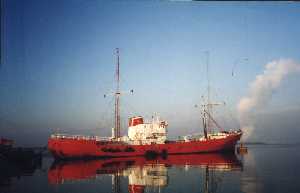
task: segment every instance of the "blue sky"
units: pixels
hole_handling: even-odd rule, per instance
[[[103,94],[110,92],[114,87],[114,79],[115,63],[114,48],[120,47],[122,90],[127,91],[134,88],[134,95],[125,95],[121,98],[123,125],[125,126],[128,117],[135,114],[150,117],[154,112],[169,121],[169,132],[171,136],[199,131],[200,123],[199,112],[193,105],[200,102],[200,96],[206,93],[206,62],[205,51],[209,51],[210,75],[213,96],[217,100],[224,100],[228,103],[223,113],[219,112],[220,120],[226,120],[225,125],[229,127],[237,126],[236,104],[241,97],[247,94],[248,84],[263,70],[266,63],[281,58],[290,58],[300,62],[300,24],[300,5],[296,3],[258,2],[249,3],[237,2],[228,3],[214,2],[188,2],[128,1],[57,1],[37,1],[6,0],[4,4],[4,12],[2,34],[2,53],[3,59],[0,69],[0,91],[1,97],[0,114],[2,135],[16,139],[22,144],[32,145],[45,143],[49,134],[57,128],[64,132],[90,134],[109,135],[111,130],[113,106],[112,98],[103,98]],[[282,109],[292,109],[300,112],[299,76],[292,76],[283,82],[281,87],[273,96],[271,104],[265,110],[267,114],[276,112],[280,113]],[[40,139],[35,142],[30,141],[32,135]],[[295,124],[291,124],[292,132],[298,122],[295,117]],[[234,69],[234,77],[231,73],[234,63],[237,63]]]

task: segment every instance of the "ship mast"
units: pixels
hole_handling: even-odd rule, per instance
[[[115,106],[114,113],[115,119],[114,134],[113,138],[117,139],[119,138],[121,134],[120,133],[121,128],[120,121],[120,68],[119,70],[120,66],[119,60],[120,62],[119,55],[119,48],[116,48],[116,54],[117,58],[116,69],[115,75],[116,81],[115,101]]]
[[[223,130],[223,128],[213,119],[212,112],[212,108],[213,106],[225,104],[225,102],[218,103],[214,102],[211,102],[210,95],[210,87],[209,62],[209,51],[205,51],[206,57],[206,64],[207,82],[207,99],[206,101],[202,95],[204,103],[202,106],[203,110],[202,111],[202,119],[204,136],[207,140],[208,136],[208,133],[211,133],[212,128],[213,124],[221,130]]]
[[[115,103],[114,116],[115,120],[113,134],[113,138],[118,140],[119,139],[121,135],[120,130],[121,130],[120,117],[120,93],[121,95],[120,88],[120,65],[119,48],[116,48],[116,56],[117,58],[115,75],[116,83],[116,89],[114,94],[115,96]],[[119,172],[116,172],[118,173],[112,175],[112,188],[113,188],[112,192],[115,193],[119,193],[121,192],[120,185],[120,179]]]
[[[203,110],[202,115],[203,128],[204,136],[207,140],[208,130],[209,132],[211,127],[210,119],[208,115],[211,111],[210,98],[210,88],[209,71],[209,51],[205,51],[206,57],[206,65],[207,83],[207,99],[206,104],[202,105]],[[204,102],[205,104],[205,101]]]

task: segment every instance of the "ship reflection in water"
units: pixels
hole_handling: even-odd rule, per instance
[[[21,193],[25,192],[36,193],[83,193],[184,193],[192,193],[219,192],[230,193],[234,192],[239,193],[269,193],[280,192],[299,193],[299,175],[296,169],[300,162],[299,145],[248,145],[248,154],[205,154],[171,155],[164,157],[158,157],[154,159],[147,159],[143,157],[127,158],[120,158],[96,160],[84,160],[57,162],[49,155],[44,155],[42,159],[26,163],[14,163],[0,159],[0,193]]]
[[[121,178],[128,180],[128,191],[131,193],[141,193],[145,192],[146,188],[156,187],[160,190],[160,189],[168,186],[169,179],[168,170],[174,167],[186,170],[190,168],[199,168],[205,171],[204,181],[203,184],[205,192],[215,192],[216,188],[214,177],[219,178],[219,177],[215,175],[214,171],[226,172],[233,171],[242,171],[242,162],[237,158],[235,154],[192,154],[188,155],[171,155],[164,158],[160,157],[153,159],[148,159],[144,157],[117,158],[97,160],[80,160],[74,161],[54,162],[48,172],[48,182],[51,184],[62,184],[70,182],[76,182],[91,179],[95,179],[99,178],[103,175],[108,174],[112,176],[112,192],[126,192],[121,190]],[[215,187],[210,187],[211,184]]]

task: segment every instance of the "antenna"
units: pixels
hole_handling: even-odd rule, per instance
[[[115,101],[114,106],[114,127],[112,130],[112,139],[117,139],[121,137],[121,129],[120,104],[120,98],[121,94],[125,94],[128,93],[133,94],[134,90],[132,88],[130,91],[126,92],[121,92],[120,87],[120,53],[119,48],[117,48],[115,49],[116,59],[116,63],[115,76],[116,86],[115,91],[104,94],[104,98],[105,98],[110,95],[113,96],[114,96]]]
[[[116,68],[115,76],[116,80],[116,90],[114,94],[115,94],[115,111],[114,113],[115,119],[114,136],[112,137],[116,138],[119,138],[121,134],[120,133],[121,128],[120,121],[120,61],[119,52],[119,48],[116,48],[116,55],[117,59]]]

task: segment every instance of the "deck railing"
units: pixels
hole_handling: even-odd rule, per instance
[[[77,135],[61,134],[53,134],[52,133],[51,138],[66,139],[71,139],[84,140],[88,140],[103,141],[108,141],[112,139],[108,137],[93,136]]]

